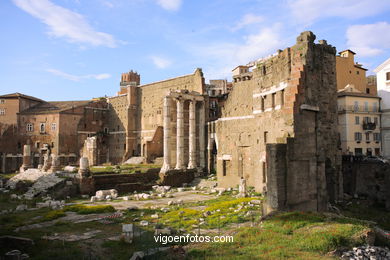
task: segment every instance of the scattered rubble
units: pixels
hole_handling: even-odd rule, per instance
[[[387,247],[383,248],[384,247],[370,246],[363,246],[359,247],[354,247],[353,250],[345,252],[342,254],[341,259],[355,260],[359,259],[376,260],[386,260],[390,259],[390,251]]]

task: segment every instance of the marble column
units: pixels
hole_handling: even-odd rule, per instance
[[[185,168],[184,161],[184,100],[180,99],[176,99],[177,113],[177,123],[176,128],[177,126],[176,140],[176,165],[175,169],[183,169]]]
[[[189,107],[189,160],[188,169],[192,169],[197,167],[196,156],[196,100],[190,100]]]
[[[171,169],[171,159],[170,138],[171,126],[170,128],[171,114],[171,109],[170,104],[171,100],[170,97],[165,97],[164,100],[164,106],[163,111],[164,115],[163,130],[164,137],[163,138],[163,147],[164,157],[163,165],[161,169],[161,172],[165,173],[167,171]]]
[[[203,100],[202,102],[200,102],[199,121],[199,152],[200,154],[199,159],[200,159],[199,163],[200,171],[202,171],[204,170],[206,165],[205,158],[205,105]]]

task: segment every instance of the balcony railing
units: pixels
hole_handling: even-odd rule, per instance
[[[346,105],[348,106],[338,106],[338,111],[341,112],[375,112],[379,112],[379,110],[378,106],[370,106],[366,107],[364,106]]]
[[[363,130],[375,130],[376,128],[376,123],[374,122],[364,122],[363,125]]]

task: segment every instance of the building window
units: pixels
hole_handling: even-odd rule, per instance
[[[364,111],[367,112],[368,112],[368,102],[364,102]]]
[[[378,117],[374,117],[374,122],[377,126],[378,124]]]
[[[386,81],[390,81],[390,72],[386,72]]]
[[[361,141],[362,139],[362,133],[358,132],[355,132],[355,141]]]
[[[5,115],[6,114],[6,110],[4,109],[0,109],[0,115]]]
[[[354,110],[356,113],[359,109],[359,105],[358,101],[355,101],[354,104]]]
[[[368,88],[366,88],[366,94],[370,94],[370,89]]]
[[[0,104],[5,104],[5,99],[0,99]]]
[[[368,131],[366,134],[365,132],[366,140],[366,141],[370,141],[370,135]]]
[[[378,110],[378,105],[376,101],[374,104],[373,102],[373,112],[377,112]]]
[[[363,153],[362,148],[355,148],[355,155],[362,155]]]
[[[40,133],[45,133],[45,123],[41,123],[40,126]]]
[[[28,123],[26,127],[27,132],[32,132],[33,130],[33,124],[29,123]]]
[[[374,141],[379,142],[380,140],[380,133],[373,133],[373,135]]]
[[[107,134],[108,134],[109,130],[106,126],[104,129],[104,133]]]
[[[56,123],[52,123],[51,126],[51,130],[54,131],[56,130]]]
[[[359,116],[355,116],[355,124],[358,125],[360,124],[359,120],[360,122],[359,118],[360,120]]]
[[[367,148],[367,154],[365,155],[369,156],[372,156],[372,148]]]
[[[370,123],[371,123],[371,118],[369,117],[364,117],[364,122],[365,124]]]
[[[359,71],[356,71],[356,74],[359,75]]]

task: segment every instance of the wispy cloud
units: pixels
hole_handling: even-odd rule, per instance
[[[64,38],[73,43],[89,44],[95,46],[104,46],[114,48],[118,46],[118,41],[111,35],[107,33],[96,31],[81,14],[77,13],[53,3],[48,0],[13,0],[16,6],[38,19],[43,23],[47,25],[49,29],[49,35],[60,38]]]
[[[150,58],[155,66],[161,69],[164,69],[168,67],[172,64],[172,61],[166,58],[165,58],[158,56],[150,56]]]
[[[383,53],[385,49],[390,49],[390,24],[386,22],[379,22],[374,24],[356,25],[350,26],[347,30],[347,43],[349,48],[353,50],[357,53],[362,56],[375,56]]]
[[[236,31],[241,29],[249,25],[257,24],[262,22],[264,21],[264,17],[255,15],[250,13],[245,15],[244,15],[238,23],[233,27],[232,26],[232,31]]]
[[[283,47],[286,43],[282,40],[281,33],[282,24],[275,24],[272,26],[266,27],[259,29],[257,33],[247,35],[243,39],[241,43],[219,42],[209,44],[202,46],[198,45],[189,47],[188,51],[195,54],[200,57],[203,57],[207,64],[204,65],[205,69],[206,77],[211,78],[222,78],[231,76],[231,71],[236,65],[246,64],[250,62],[267,56],[276,52],[276,50]]]
[[[157,4],[161,6],[163,8],[170,11],[177,11],[180,7],[182,3],[182,0],[157,0]]]
[[[352,19],[356,19],[364,17],[368,17],[385,11],[390,10],[390,2],[385,0],[324,0],[320,1],[316,0],[289,0],[288,5],[291,10],[293,15],[297,20],[299,22],[308,25],[312,24],[315,20],[327,17],[340,17]]]
[[[75,81],[80,81],[84,79],[93,79],[100,80],[107,79],[111,77],[111,75],[106,73],[98,74],[77,75],[75,75],[71,74],[55,69],[50,68],[45,70],[48,72],[52,74],[63,78],[68,80]]]

